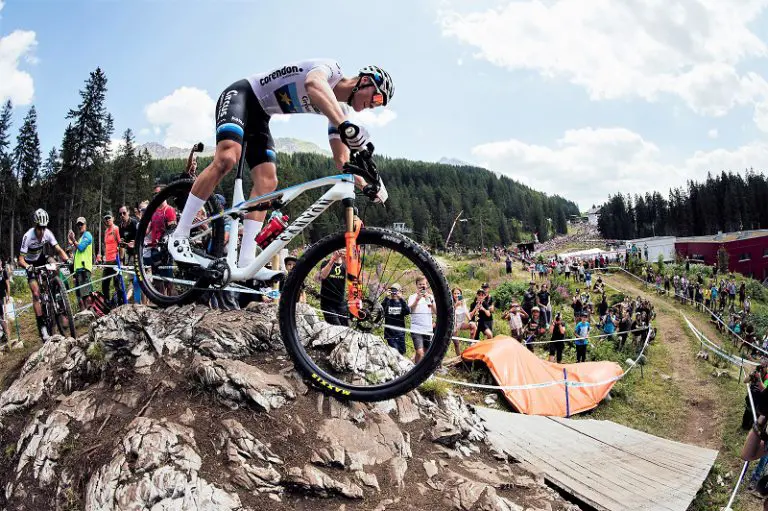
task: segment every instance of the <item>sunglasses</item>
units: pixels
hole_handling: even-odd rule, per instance
[[[381,106],[385,104],[385,95],[381,90],[375,79],[371,77],[368,78],[371,78],[369,86],[375,87],[375,91],[372,96],[371,105],[376,107]]]

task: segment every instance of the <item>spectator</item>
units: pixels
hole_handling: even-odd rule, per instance
[[[6,318],[5,312],[6,306],[11,300],[10,274],[8,270],[8,266],[0,258],[0,331],[3,335],[0,345],[7,343],[10,337],[10,329],[9,318]]]
[[[583,304],[581,295],[578,288],[573,297],[571,306],[573,310],[575,321],[578,322],[582,312],[583,308]]]
[[[475,323],[476,327],[474,339],[479,340],[481,332],[487,339],[493,338],[492,328],[493,324],[492,313],[489,297],[485,288],[482,288],[477,291],[475,300],[470,307],[471,310],[470,315]]]
[[[749,384],[749,391],[752,395],[752,399],[756,402],[766,387],[765,383],[768,376],[768,372],[762,363],[761,365],[757,366],[753,372],[745,377],[744,382]],[[748,394],[745,398],[745,408],[742,419],[742,429],[746,431],[750,429],[753,425],[754,420],[751,408],[750,397]]]
[[[417,292],[411,295],[408,299],[408,304],[411,314],[411,335],[415,351],[415,363],[417,363],[423,358],[424,354],[431,346],[431,339],[433,331],[433,314],[436,314],[436,308],[434,296],[429,293],[427,279],[423,276],[419,276],[416,280]]]
[[[535,283],[532,279],[529,283],[529,287],[527,291],[523,294],[523,302],[522,307],[528,316],[530,316],[531,311],[534,306],[536,302],[537,297]]]
[[[157,277],[158,285],[153,287],[165,295],[170,297],[174,292],[174,283],[167,279],[173,279],[173,262],[170,255],[167,250],[161,248],[161,241],[177,223],[176,210],[164,201],[153,214],[150,220],[149,227],[150,240],[148,245],[151,247],[150,255],[152,266],[152,274]],[[159,193],[162,188],[158,186],[154,189],[155,194]]]
[[[109,212],[103,216],[105,227],[104,241],[105,253],[102,258],[103,264],[108,265],[104,270],[102,285],[102,293],[107,300],[111,300],[110,290],[110,286],[113,279],[118,279],[118,273],[115,267],[117,263],[118,249],[121,240],[120,235],[119,228],[114,225],[112,214]],[[119,296],[121,291],[116,281],[116,290]],[[122,297],[118,296],[117,303],[121,303]]]
[[[348,314],[345,296],[346,268],[344,261],[345,250],[341,249],[335,251],[332,256],[321,263],[321,269],[317,277],[321,281],[320,298],[320,305],[326,322],[333,325],[348,326]]]
[[[575,326],[575,334],[577,338],[575,341],[576,351],[576,361],[577,363],[586,361],[586,355],[588,343],[588,338],[590,330],[590,325],[588,315],[582,313],[581,321]]]
[[[463,292],[461,288],[454,288],[452,291],[452,296],[454,307],[454,312],[455,316],[453,336],[457,338],[462,331],[468,331],[470,335],[470,338],[474,338],[476,325],[471,320],[468,309],[463,297]],[[461,352],[460,343],[457,339],[453,339],[454,346],[456,355],[459,356]]]
[[[506,274],[508,274],[508,275],[512,273],[512,259],[509,253],[507,253],[505,261],[506,270]]]
[[[601,301],[598,305],[598,313],[600,320],[601,323],[603,323],[605,319],[605,317],[608,311],[608,307],[607,298],[605,294],[603,294],[601,300]]]
[[[632,327],[630,312],[629,310],[624,310],[623,312],[621,321],[619,323],[619,343],[618,350],[622,351],[625,345],[630,331]]]
[[[395,283],[390,286],[389,293],[383,300],[381,304],[384,314],[384,322],[385,326],[384,337],[390,347],[395,348],[402,355],[406,355],[405,317],[411,313],[408,305],[401,295],[402,286],[398,283]]]
[[[539,308],[545,321],[546,325],[549,325],[551,321],[551,299],[550,295],[548,291],[548,286],[545,282],[541,286],[540,291],[538,292],[536,301]]]
[[[87,229],[86,219],[83,217],[78,217],[76,223],[77,235],[71,231],[68,234],[68,250],[73,251],[73,257],[74,281],[79,308],[81,311],[86,310],[89,305],[89,295],[93,291],[91,281],[93,258],[93,237]]]
[[[539,337],[545,333],[546,327],[543,317],[538,307],[533,307],[530,317],[525,327],[525,332],[524,334],[526,347],[529,351],[534,352],[534,343]]]
[[[149,228],[147,230],[141,256],[145,272],[151,275],[152,273],[152,261],[151,254],[152,250],[150,246],[151,234],[151,223]],[[148,201],[145,200],[138,205],[137,215],[140,222],[148,206]],[[148,299],[145,294],[141,294],[140,299],[142,304],[148,304]],[[136,284],[139,277],[135,276],[134,283],[134,292],[137,288]],[[140,286],[137,287],[140,291]]]
[[[120,260],[123,265],[131,265],[133,262],[133,256],[138,226],[138,220],[130,216],[127,206],[124,205],[119,208],[119,218],[118,225],[120,237]]]
[[[565,332],[565,326],[560,315],[559,311],[555,316],[554,322],[550,325],[549,330],[552,336],[549,345],[549,361],[554,362],[561,363],[564,346]]]
[[[605,334],[612,336],[616,331],[617,319],[613,310],[611,308],[606,314],[604,318],[603,325],[603,330]]]
[[[508,319],[510,327],[511,336],[522,343],[523,337],[524,320],[529,318],[528,314],[522,309],[517,301],[513,301],[510,307],[510,309],[503,314],[502,319]]]

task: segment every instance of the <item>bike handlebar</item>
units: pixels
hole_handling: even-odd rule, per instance
[[[380,179],[375,162],[373,160],[373,154],[374,148],[373,144],[368,143],[366,149],[358,151],[351,152],[349,162],[345,163],[344,170],[350,173],[363,177],[366,181],[369,184],[363,188],[363,193],[372,200],[376,199],[377,194],[380,188]]]

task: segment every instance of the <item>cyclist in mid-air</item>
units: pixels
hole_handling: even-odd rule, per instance
[[[191,250],[189,237],[194,218],[221,180],[240,160],[244,140],[247,144],[245,157],[253,178],[251,198],[272,192],[277,188],[276,156],[274,142],[269,129],[270,117],[275,114],[311,113],[325,115],[329,121],[328,130],[329,140],[336,166],[340,168],[349,160],[349,150],[363,150],[369,142],[369,136],[366,129],[351,122],[348,117],[349,106],[357,112],[388,104],[394,93],[394,85],[388,73],[375,66],[366,66],[355,77],[344,77],[338,62],[319,59],[290,64],[266,73],[256,74],[231,84],[219,97],[216,108],[216,148],[213,161],[195,180],[176,229],[169,239],[168,247],[175,261],[198,265],[198,258]],[[262,228],[266,211],[249,212],[243,224],[243,236],[238,265],[245,268],[255,259],[256,245],[255,238]],[[382,203],[386,198],[386,191],[379,196]]]
[[[18,264],[27,271],[28,284],[31,291],[38,329],[43,341],[47,340],[50,335],[45,326],[42,309],[40,302],[40,291],[36,273],[37,268],[46,265],[46,258],[43,253],[46,244],[51,245],[63,262],[68,263],[69,259],[66,253],[58,243],[52,232],[47,227],[50,218],[44,209],[37,209],[33,215],[35,226],[27,231],[23,236],[18,260]]]

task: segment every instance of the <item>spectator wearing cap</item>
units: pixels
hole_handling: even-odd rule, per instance
[[[104,269],[102,285],[102,293],[108,301],[110,298],[110,286],[113,279],[107,277],[113,277],[117,275],[115,267],[117,263],[118,249],[121,240],[119,228],[114,223],[111,212],[107,212],[103,218],[105,230],[104,239],[104,254],[101,258],[104,264],[109,266]]]
[[[580,321],[577,324],[574,331],[577,338],[574,343],[576,348],[576,362],[586,362],[586,355],[588,343],[588,338],[590,330],[590,325],[588,313],[582,312]]]
[[[382,309],[384,313],[384,338],[389,346],[395,349],[403,356],[406,352],[405,319],[410,313],[410,309],[402,295],[402,288],[399,283],[395,283],[390,286],[387,294],[381,303]]]
[[[534,352],[534,343],[546,330],[546,325],[540,309],[538,306],[534,306],[531,310],[531,314],[526,325],[524,334],[526,347],[529,351]]]
[[[523,341],[524,321],[529,318],[528,314],[522,309],[517,301],[513,300],[509,310],[503,314],[502,318],[509,321],[511,336],[521,342]]]
[[[78,234],[72,231],[68,232],[68,251],[74,252],[72,256],[75,287],[86,286],[76,290],[76,294],[80,310],[85,310],[88,305],[88,297],[92,291],[91,278],[93,259],[93,237],[87,229],[86,220],[83,216],[77,218],[75,226]]]
[[[284,258],[283,263],[286,273],[286,277],[296,267],[297,257],[289,255]],[[306,285],[302,284],[302,289],[299,295],[298,302],[302,303],[306,303],[307,299],[306,298],[305,286]],[[280,281],[280,290],[282,291],[285,282],[285,278]]]

